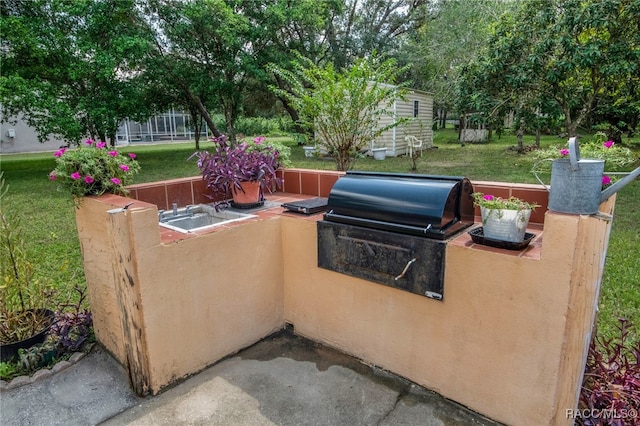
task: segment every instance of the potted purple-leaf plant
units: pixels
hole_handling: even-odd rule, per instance
[[[280,144],[267,143],[265,138],[260,136],[250,141],[242,140],[233,144],[226,135],[212,138],[213,149],[195,152],[189,159],[196,158],[198,167],[208,188],[212,191],[213,195],[207,196],[216,201],[216,208],[223,208],[229,206],[229,200],[233,199],[234,207],[245,208],[255,206],[264,202],[264,193],[282,187],[283,180],[277,176],[277,170],[288,162],[290,148]]]

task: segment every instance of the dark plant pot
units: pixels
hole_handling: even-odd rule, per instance
[[[0,361],[5,362],[18,358],[18,351],[21,349],[27,349],[33,346],[44,342],[48,334],[54,314],[51,310],[44,310],[46,316],[49,320],[46,326],[40,332],[35,335],[21,341],[3,345],[0,345]]]

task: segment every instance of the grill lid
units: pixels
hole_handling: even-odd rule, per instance
[[[350,171],[336,182],[330,192],[328,203],[329,212],[324,216],[325,220],[358,225],[373,228],[442,239],[447,238],[454,233],[473,224],[474,210],[472,198],[473,188],[469,180],[463,177],[365,172]]]

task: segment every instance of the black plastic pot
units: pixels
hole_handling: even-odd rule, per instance
[[[5,362],[18,357],[18,351],[21,349],[27,349],[33,346],[44,342],[48,334],[53,318],[54,313],[49,310],[44,310],[45,314],[49,321],[42,331],[35,335],[21,341],[4,345],[0,345],[0,361]]]

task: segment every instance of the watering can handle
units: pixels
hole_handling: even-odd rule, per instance
[[[550,192],[550,186],[546,185],[543,181],[538,175],[538,167],[542,162],[549,161],[553,162],[553,159],[542,159],[535,163],[532,170],[533,173],[536,178],[545,189],[549,192]]]
[[[568,140],[569,150],[569,155],[571,167],[574,171],[578,169],[578,163],[580,160],[580,152],[577,137],[573,137]]]

